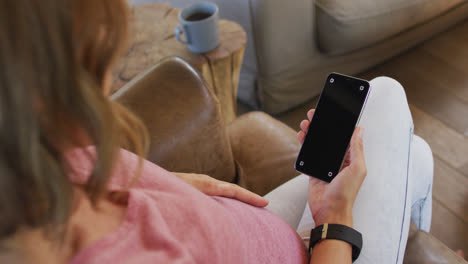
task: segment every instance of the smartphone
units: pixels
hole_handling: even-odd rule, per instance
[[[316,107],[315,112],[311,121],[302,146],[295,164],[295,168],[299,172],[319,179],[330,183],[337,175],[343,163],[353,133],[366,103],[370,90],[370,85],[368,81],[345,75],[336,73],[331,73],[327,78]]]

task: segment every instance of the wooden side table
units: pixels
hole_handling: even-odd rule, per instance
[[[174,35],[174,28],[179,24],[178,17],[179,9],[174,8],[168,3],[148,3],[150,4],[132,6],[132,14],[130,32],[130,47],[128,52],[118,63],[114,73],[113,92],[115,92],[134,77],[167,56],[175,55],[184,58],[201,73],[208,85],[217,96],[220,102],[223,116],[226,124],[236,118],[236,102],[240,71],[247,39],[246,34],[242,27],[234,22],[222,19],[219,21],[220,45],[213,51],[203,54],[192,54],[185,45],[177,41]]]

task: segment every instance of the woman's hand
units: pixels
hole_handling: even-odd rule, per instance
[[[202,174],[186,173],[180,173],[172,172],[177,176],[184,181],[205,194],[211,196],[221,196],[236,199],[251,205],[259,207],[264,207],[268,205],[268,200],[235,184],[230,183],[218,180],[207,175]]]
[[[330,184],[316,178],[310,177],[309,188],[309,206],[317,226],[327,223],[335,223],[349,226],[353,225],[352,209],[357,195],[364,179],[367,173],[363,150],[363,144],[362,137],[364,129],[359,127],[355,130],[351,140],[349,149],[339,173]],[[299,141],[303,143],[310,121],[304,120],[300,123],[301,130],[298,134]],[[310,110],[307,114],[309,120],[313,118],[314,110]]]

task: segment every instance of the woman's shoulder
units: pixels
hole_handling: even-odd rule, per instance
[[[108,189],[112,191],[130,187],[137,188],[152,188],[165,186],[169,187],[180,184],[180,180],[175,175],[159,166],[125,149],[119,149],[114,160],[108,185]],[[85,148],[77,148],[67,151],[66,156],[70,169],[68,174],[69,178],[72,183],[81,185],[85,184],[92,173],[94,168],[94,163],[96,159],[96,150],[94,146],[90,146]]]

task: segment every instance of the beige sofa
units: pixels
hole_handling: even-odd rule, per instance
[[[267,112],[274,113],[282,112],[303,102],[319,94],[323,83],[328,73],[334,71],[352,75],[371,67],[423,41],[468,17],[468,1],[464,0],[321,0],[314,1],[307,0],[255,0],[251,2],[253,26],[255,30],[255,44],[258,66],[258,83],[262,106]]]
[[[240,100],[258,109],[263,109],[270,113],[279,113],[289,109],[319,94],[326,76],[333,71],[349,74],[356,74],[381,62],[443,31],[468,17],[468,0],[311,0],[210,0],[218,4],[221,17],[236,21],[243,26],[247,33],[248,41],[242,70],[238,96]],[[177,8],[199,0],[133,0],[132,3],[168,1]]]

